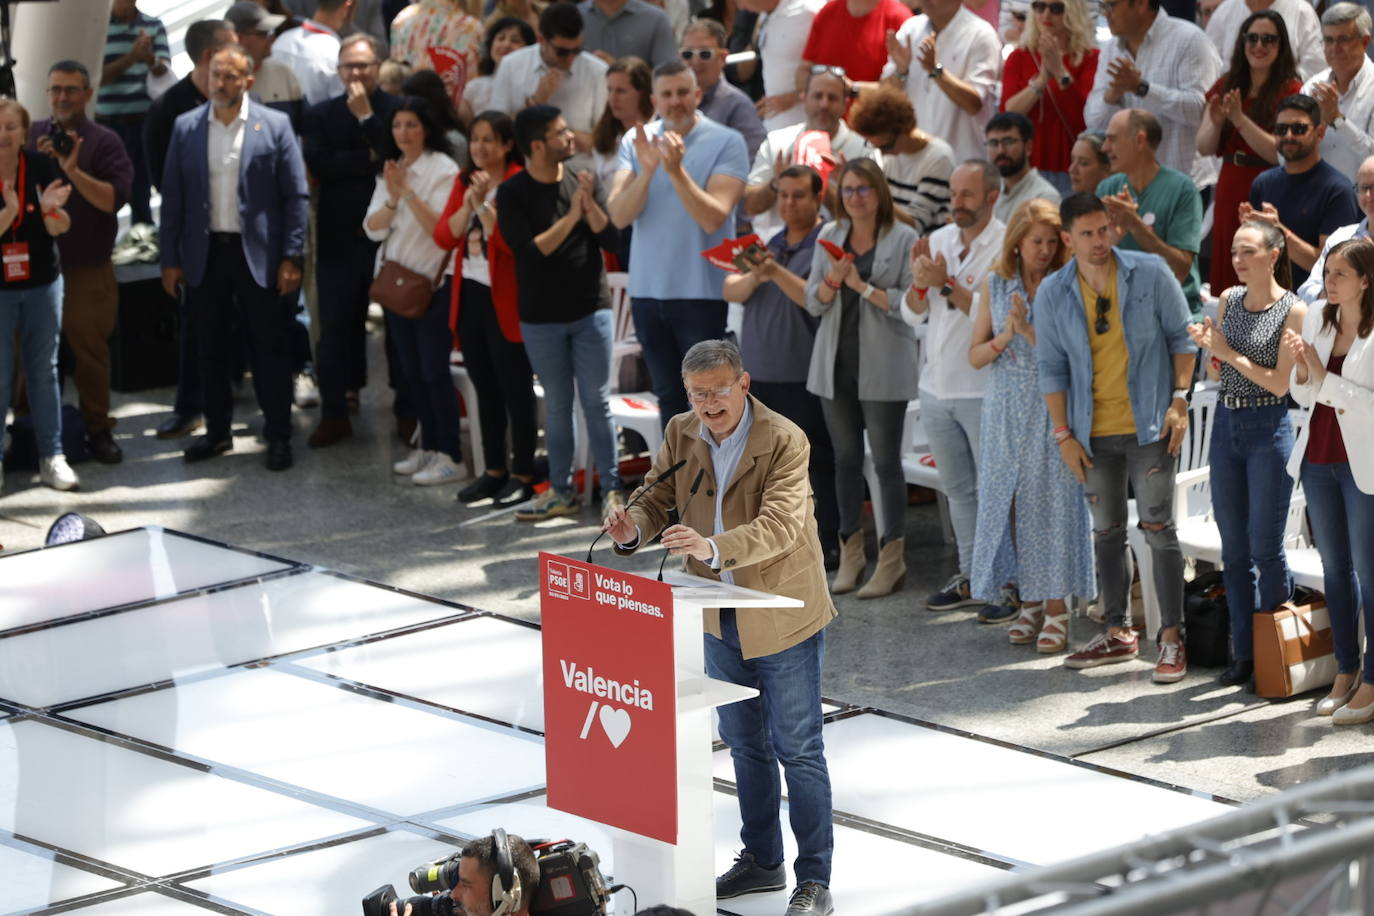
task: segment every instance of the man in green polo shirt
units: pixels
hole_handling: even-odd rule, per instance
[[[1181,286],[1195,320],[1201,320],[1200,279],[1196,256],[1200,248],[1203,209],[1199,193],[1188,175],[1160,164],[1155,155],[1162,138],[1162,128],[1153,113],[1140,109],[1124,109],[1111,117],[1102,146],[1114,173],[1099,183],[1095,194],[1104,201],[1113,228],[1121,235],[1116,244],[1119,248],[1153,253],[1162,257]]]

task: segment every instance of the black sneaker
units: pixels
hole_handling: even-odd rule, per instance
[[[785,916],[831,916],[834,912],[833,899],[828,888],[815,882],[802,882],[791,895]]]
[[[985,605],[979,613],[977,619],[980,624],[1008,625],[1019,616],[1020,608],[1019,592],[1013,584],[1002,587],[999,603]]]
[[[501,509],[512,507],[533,499],[536,494],[534,488],[530,483],[511,477],[502,490],[493,500],[493,507]]]
[[[940,592],[930,595],[926,600],[927,608],[932,611],[944,611],[979,604],[979,601],[971,596],[969,580],[961,574],[955,574]]]
[[[478,479],[460,490],[456,497],[458,501],[466,504],[498,496],[506,487],[510,479],[509,475],[496,476],[483,473]]]
[[[769,867],[758,865],[752,853],[740,852],[730,869],[716,879],[716,895],[718,899],[729,899],[748,894],[770,892],[782,890],[786,888],[786,875],[782,863]]]

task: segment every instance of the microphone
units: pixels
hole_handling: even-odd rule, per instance
[[[679,515],[679,519],[685,516],[686,510],[701,485],[704,475],[705,469],[703,466],[698,472],[690,488],[688,497]],[[666,548],[659,567],[656,581],[663,582],[663,571],[670,553]]]
[[[644,496],[661,482],[671,477],[687,463],[685,457],[669,467],[652,482],[643,488],[628,504],[625,508],[627,511],[639,502]],[[591,563],[593,550],[601,538],[606,535],[606,530],[601,530],[593,541],[588,550],[585,562]]]

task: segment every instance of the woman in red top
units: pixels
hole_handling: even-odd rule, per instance
[[[1004,66],[1001,110],[1021,113],[1033,121],[1035,138],[1030,164],[1065,194],[1070,192],[1069,166],[1075,141],[1084,129],[1084,107],[1093,85],[1099,55],[1090,15],[1083,0],[1035,0],[1030,5],[1032,13],[1022,33],[1019,45],[1008,57]]]
[[[1197,140],[1198,153],[1207,156],[1221,155],[1223,161],[1215,192],[1209,279],[1212,295],[1217,296],[1238,282],[1230,257],[1230,243],[1240,225],[1239,205],[1248,201],[1251,184],[1257,175],[1279,162],[1275,141],[1270,129],[1279,101],[1302,90],[1292,50],[1282,18],[1269,9],[1248,16],[1239,31],[1228,70],[1207,93],[1207,115],[1200,124]]]
[[[497,185],[524,167],[514,140],[512,119],[503,113],[492,111],[480,113],[471,124],[469,146],[471,165],[460,173],[433,233],[435,243],[448,250],[458,249],[450,319],[479,403],[467,405],[469,423],[480,424],[485,474],[459,492],[458,500],[465,503],[491,498],[501,508],[521,502],[533,496],[534,453],[537,433],[533,375],[520,333],[514,256],[497,227],[494,200]],[[510,428],[511,462],[507,462],[507,432]]]

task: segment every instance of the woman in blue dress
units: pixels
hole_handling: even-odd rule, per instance
[[[992,600],[1006,583],[1017,582],[1023,606],[1008,631],[1013,645],[1035,642],[1040,653],[1062,652],[1068,642],[1067,596],[1091,596],[1096,593],[1090,515],[1082,489],[1059,457],[1048,411],[1039,391],[1035,353],[1034,296],[1043,278],[1066,263],[1066,252],[1061,244],[1058,208],[1044,199],[1027,200],[1014,211],[1006,229],[1001,258],[982,287],[968,358],[974,367],[992,366],[983,400],[977,524],[970,586],[974,596]]]

